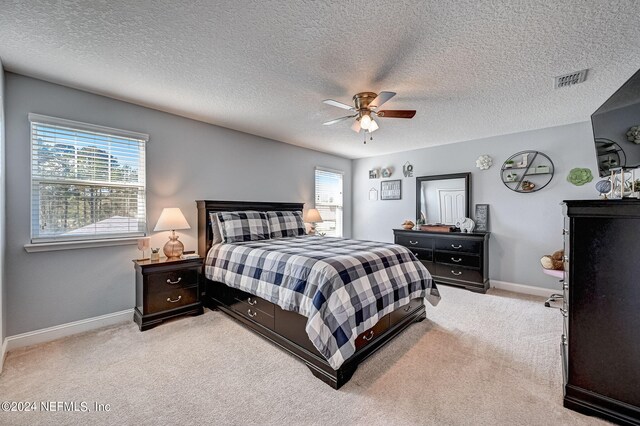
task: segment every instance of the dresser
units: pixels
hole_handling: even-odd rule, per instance
[[[434,232],[413,230],[393,229],[395,243],[409,248],[414,254],[428,269],[436,283],[458,286],[473,291],[485,293],[489,287],[489,233],[474,233]]]
[[[136,307],[134,311],[134,320],[138,325],[140,330],[144,331],[155,326],[168,319],[183,315],[198,315],[203,313],[203,307],[200,298],[200,285],[202,278],[203,258],[187,259],[168,259],[164,258],[157,261],[143,260],[134,260],[136,275]]]
[[[596,415],[621,424],[640,425],[640,199],[565,201],[563,206],[565,215],[564,237],[565,251],[564,305],[561,311],[564,321],[561,349],[564,378],[564,406],[586,414]]]

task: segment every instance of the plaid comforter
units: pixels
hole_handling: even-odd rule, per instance
[[[296,312],[308,318],[306,332],[314,345],[335,370],[355,352],[355,339],[361,333],[376,324],[380,318],[406,304],[412,299],[424,297],[434,306],[440,301],[439,293],[427,270],[408,249],[399,245],[319,236],[299,236],[267,240],[214,245],[208,253],[205,268],[207,278],[256,295],[278,305],[283,309]]]

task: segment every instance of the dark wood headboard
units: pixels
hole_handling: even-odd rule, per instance
[[[279,202],[259,202],[237,201],[225,201],[197,200],[198,216],[198,254],[203,257],[207,255],[213,236],[210,219],[210,212],[254,210],[255,211],[302,211],[305,203]]]

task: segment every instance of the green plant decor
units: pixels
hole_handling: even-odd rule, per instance
[[[569,173],[567,177],[567,181],[577,186],[581,186],[592,181],[593,180],[593,176],[590,169],[586,168],[573,168]]]

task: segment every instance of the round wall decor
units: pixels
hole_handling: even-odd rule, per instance
[[[549,184],[553,178],[554,174],[554,165],[550,158],[544,153],[537,151],[521,151],[508,158],[503,164],[501,168],[501,178],[505,186],[513,191],[523,193],[535,192],[541,190]]]

